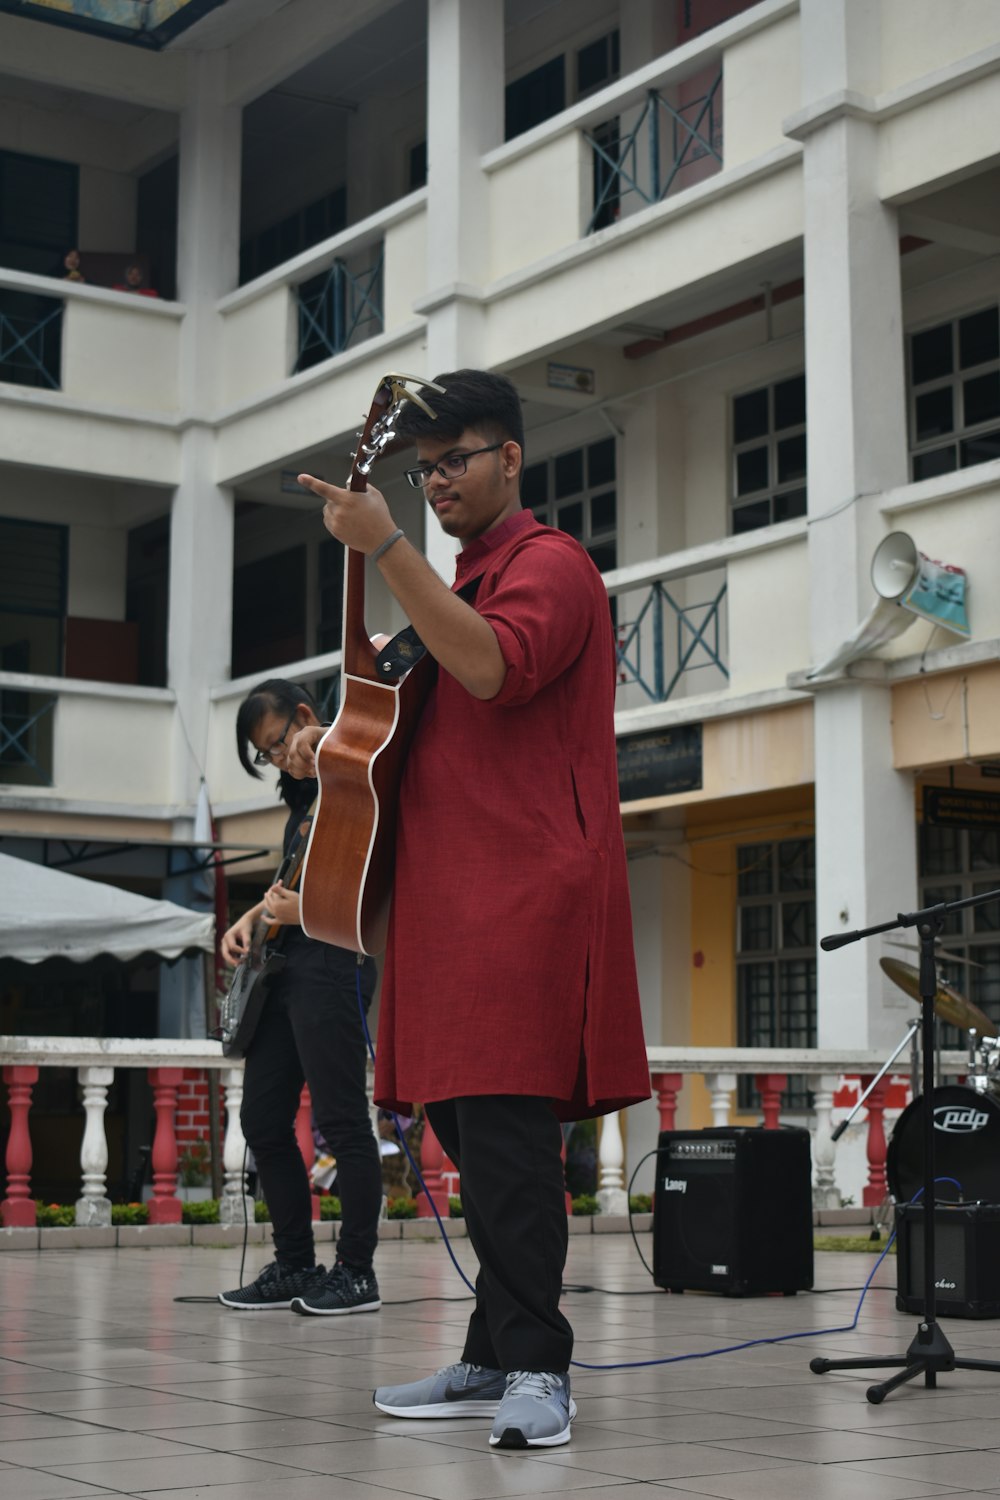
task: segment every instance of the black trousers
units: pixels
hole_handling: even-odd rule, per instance
[[[357,995],[358,978],[366,1012],[371,1003],[376,977],[375,962],[368,958],[359,973],[356,955],[295,933],[287,947],[288,959],[267,997],[246,1061],[241,1124],[255,1158],[261,1185],[271,1216],[276,1259],[288,1265],[311,1266],[315,1263],[310,1180],[293,1130],[303,1082],[308,1083],[316,1125],[337,1159],[338,1190],[342,1205],[342,1223],[337,1255],[353,1267],[370,1268],[376,1244],[382,1199],[381,1157],[371,1124],[365,1087],[367,1054]]]
[[[463,1208],[469,1236],[480,1263],[476,1294],[462,1358],[468,1362],[507,1372],[518,1370],[566,1372],[573,1349],[573,1332],[559,1305],[568,1240],[560,1125],[547,1100],[531,1096],[490,1095],[464,1097],[428,1104],[425,1111],[444,1150],[459,1169]]]

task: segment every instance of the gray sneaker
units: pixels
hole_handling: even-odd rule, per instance
[[[459,1418],[471,1416],[495,1416],[504,1393],[507,1378],[503,1372],[463,1362],[459,1362],[443,1368],[422,1380],[402,1385],[377,1388],[373,1396],[375,1407],[388,1415],[405,1418]]]
[[[547,1372],[517,1371],[508,1375],[506,1389],[498,1410],[489,1442],[491,1446],[509,1449],[522,1449],[535,1446],[556,1446],[570,1442],[570,1423],[577,1411],[575,1402],[571,1399],[569,1375]]]

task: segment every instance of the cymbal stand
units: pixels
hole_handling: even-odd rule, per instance
[[[873,1077],[848,1114],[831,1133],[831,1140],[835,1142],[840,1139],[864,1104],[907,1045],[914,1041],[920,1029],[921,1022],[919,1018],[910,1024],[903,1038],[891,1054],[877,1074]]]
[[[846,934],[834,934],[821,939],[821,947],[827,952],[874,935],[899,928],[916,927],[920,940],[919,984],[921,999],[921,1022],[924,1110],[924,1184],[922,1190],[924,1243],[924,1315],[904,1356],[894,1358],[872,1357],[838,1360],[816,1357],[810,1363],[811,1372],[821,1375],[832,1370],[890,1368],[899,1372],[883,1382],[867,1387],[866,1399],[876,1406],[898,1387],[923,1375],[926,1388],[936,1388],[938,1374],[960,1369],[975,1369],[1000,1373],[1000,1362],[959,1358],[936,1322],[934,1116],[931,1104],[934,1085],[935,998],[937,991],[936,944],[949,912],[958,909],[1000,900],[1000,889],[954,902],[942,903],[908,914],[898,914],[897,920]]]

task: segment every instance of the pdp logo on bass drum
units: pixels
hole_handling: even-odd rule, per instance
[[[943,1132],[961,1134],[977,1132],[985,1127],[989,1118],[988,1113],[970,1106],[940,1105],[933,1110],[935,1129]]]

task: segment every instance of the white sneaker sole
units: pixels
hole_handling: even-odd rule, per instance
[[[489,1441],[490,1446],[507,1448],[512,1451],[522,1451],[527,1447],[543,1447],[564,1445],[571,1440],[571,1430],[568,1424],[563,1430],[551,1436],[535,1438],[527,1438],[521,1437],[521,1442],[504,1442],[507,1435],[506,1430],[497,1436],[491,1435]],[[573,1420],[578,1412],[575,1401],[571,1399],[569,1409],[569,1423]]]
[[[457,1419],[474,1416],[483,1416],[494,1417],[499,1409],[499,1400],[476,1400],[456,1401],[441,1403],[431,1403],[420,1406],[395,1407],[373,1398],[375,1408],[388,1415],[403,1418],[434,1418]]]
[[[218,1302],[226,1307],[240,1311],[255,1312],[279,1310],[287,1310],[291,1308],[294,1300],[270,1302],[255,1304],[228,1300],[224,1294],[218,1294]]]
[[[294,1298],[289,1305],[294,1312],[301,1315],[330,1316],[339,1316],[367,1312],[373,1312],[381,1309],[381,1301],[377,1299],[369,1303],[339,1308],[321,1308],[310,1304],[303,1298]]]

